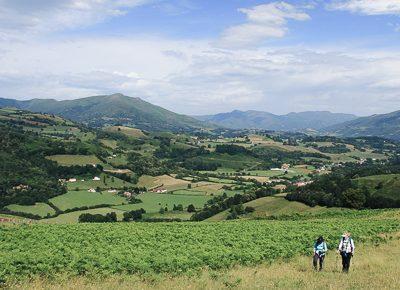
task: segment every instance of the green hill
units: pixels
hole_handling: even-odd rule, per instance
[[[243,111],[235,110],[228,113],[222,113],[214,115],[196,116],[195,118],[229,128],[236,129],[250,129],[248,128],[284,131],[301,131],[309,129],[316,130],[336,124],[355,119],[356,116],[349,114],[341,114],[324,111],[314,111],[294,113],[293,112],[285,115],[277,115],[267,112],[250,110],[248,111]]]
[[[59,101],[52,99],[36,99],[25,101],[20,101],[0,98],[0,107],[12,107],[37,112],[43,112],[58,115],[71,120],[95,127],[102,127],[106,125],[125,125],[151,131],[187,131],[204,127],[203,123],[197,120],[187,116],[174,113],[158,106],[153,105],[139,98],[130,97],[120,94],[114,94],[112,95],[96,96],[72,100]]]
[[[374,115],[366,117],[363,117],[340,124],[325,128],[324,130],[325,132],[341,136],[353,137],[366,136],[377,136],[391,139],[396,140],[400,140],[400,111],[396,111],[391,113]]]
[[[362,186],[366,186],[373,195],[381,197],[385,197],[400,200],[400,174],[388,174],[384,175],[369,176],[356,179],[357,182]]]

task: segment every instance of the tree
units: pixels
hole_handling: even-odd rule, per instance
[[[192,204],[190,204],[187,209],[187,210],[189,213],[196,212],[196,209],[194,205]]]
[[[351,208],[359,209],[365,206],[366,198],[364,194],[360,189],[355,189],[351,188],[344,191],[341,195],[341,200],[343,204],[343,206]]]
[[[159,211],[160,214],[164,214],[165,212],[165,210],[162,206]]]

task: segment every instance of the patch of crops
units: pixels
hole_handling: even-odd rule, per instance
[[[373,216],[364,219],[348,217],[340,219],[294,221],[240,221],[216,223],[130,223],[104,224],[46,225],[37,224],[22,226],[0,226],[0,279],[18,279],[22,277],[39,275],[52,277],[59,273],[74,275],[96,274],[107,275],[119,273],[133,273],[166,272],[174,274],[206,267],[214,269],[231,267],[236,264],[251,265],[265,261],[271,262],[279,258],[289,258],[295,255],[310,253],[314,239],[321,234],[325,236],[330,247],[336,247],[337,239],[344,230],[351,230],[356,243],[368,239],[377,239],[380,233],[399,231],[400,225],[397,212],[390,212],[390,214]]]

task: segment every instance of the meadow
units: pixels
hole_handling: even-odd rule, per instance
[[[193,204],[197,208],[202,208],[205,203],[212,197],[204,195],[192,195],[170,194],[161,194],[148,192],[139,195],[136,197],[143,201],[143,203],[133,204],[120,205],[111,207],[114,209],[125,210],[133,210],[143,208],[148,213],[155,213],[159,212],[160,208],[168,207],[168,210],[172,210],[174,205],[182,204],[185,209],[189,204]]]
[[[22,212],[37,215],[41,217],[45,217],[48,215],[53,215],[55,212],[55,210],[47,204],[45,203],[35,203],[35,205],[20,205],[14,204],[6,206],[6,209],[10,210],[14,212]]]
[[[100,192],[102,193],[97,192],[79,191],[69,191],[67,193],[50,199],[50,202],[63,211],[69,209],[77,208],[85,206],[92,206],[101,205],[105,204],[110,205],[122,204],[127,202],[125,198],[111,193],[105,192]]]
[[[98,164],[102,164],[102,163],[96,156],[92,155],[55,155],[51,156],[46,157],[51,160],[55,161],[61,165],[67,166],[76,165],[87,165]]]
[[[261,221],[238,221],[218,223],[134,223],[55,225],[34,224],[27,226],[1,226],[2,237],[0,241],[0,266],[2,279],[6,281],[19,280],[28,277],[43,277],[54,278],[59,275],[78,276],[92,276],[110,277],[117,274],[142,274],[167,273],[178,275],[207,268],[212,270],[227,269],[240,265],[251,266],[295,258],[300,255],[309,255],[316,237],[323,234],[330,248],[334,248],[342,232],[350,229],[357,243],[368,242],[381,243],[384,239],[384,234],[394,233],[400,231],[399,210],[386,211],[370,211],[363,215],[348,213],[342,218],[326,218],[322,221],[317,219],[307,220]]]

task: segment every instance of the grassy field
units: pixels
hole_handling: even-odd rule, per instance
[[[74,190],[79,187],[79,190],[86,190],[91,188],[96,189],[96,187],[105,188],[114,188],[119,189],[124,187],[125,186],[132,186],[134,185],[130,183],[115,177],[110,176],[106,174],[103,173],[97,177],[101,178],[100,179],[99,181],[95,181],[91,179],[85,179],[85,181],[81,181],[83,180],[79,178],[77,182],[69,182],[68,181],[67,186],[69,190]]]
[[[102,164],[102,163],[96,156],[92,155],[54,155],[52,156],[48,156],[47,158],[51,160],[55,161],[61,165],[67,166],[76,165],[81,165]]]
[[[397,199],[400,199],[400,174],[390,174],[386,175],[381,175],[369,176],[356,179],[356,181],[362,186],[366,186],[370,190],[371,194]]]
[[[121,126],[109,126],[111,127],[106,127],[105,130],[111,132],[117,132],[121,133],[130,137],[141,138],[146,137],[146,135],[139,129],[129,127]]]
[[[8,205],[6,208],[12,211],[17,212],[21,212],[28,213],[36,215],[39,215],[40,217],[44,217],[48,215],[49,214],[51,215],[55,213],[54,209],[47,204],[45,203],[36,203],[35,205],[31,205],[27,206],[23,205],[18,205],[14,204],[12,205]]]
[[[56,217],[48,219],[40,220],[40,223],[53,224],[66,224],[77,223],[80,215],[85,213],[96,214],[100,214],[104,215],[108,213],[115,212],[117,215],[118,220],[122,220],[122,216],[124,211],[109,208],[105,207],[106,208],[100,208],[85,210],[72,212],[64,214],[62,214]]]
[[[172,190],[183,189],[187,188],[187,184],[191,183],[190,182],[172,177],[168,175],[157,176],[155,177],[146,175],[142,175],[139,179],[137,186],[141,187],[145,187],[148,189],[162,186],[168,190],[170,191]]]
[[[311,269],[311,256],[299,256],[287,262],[281,261],[271,264],[262,264],[258,266],[245,267],[241,266],[225,271],[205,270],[195,275],[183,275],[176,277],[156,274],[145,277],[134,275],[119,275],[104,279],[97,279],[81,277],[64,279],[59,282],[54,282],[50,280],[40,279],[15,284],[10,288],[23,289],[114,289],[175,289],[179,290],[194,289],[347,289],[395,289],[400,283],[400,263],[398,258],[400,254],[400,239],[396,237],[390,241],[373,245],[369,243],[357,245],[357,252],[354,258],[350,273],[345,275],[340,272],[340,262],[334,252],[328,253],[325,263],[325,271],[317,273]]]
[[[63,210],[70,209],[78,207],[87,206],[92,206],[104,204],[111,205],[115,205],[125,203],[127,203],[126,198],[106,192],[98,193],[99,192],[77,191],[70,191],[67,193],[50,199],[50,203],[51,202],[60,209]]]
[[[101,139],[100,141],[103,145],[112,149],[116,149],[117,147],[117,142],[116,140],[108,139]]]
[[[142,208],[146,210],[147,213],[158,213],[161,207],[166,207],[170,210],[172,210],[174,205],[182,204],[186,210],[187,205],[193,204],[197,208],[202,208],[205,203],[212,197],[204,195],[190,195],[168,194],[160,194],[148,192],[148,193],[139,194],[138,198],[142,200],[144,203],[113,206],[112,208],[123,210],[133,210]]]
[[[281,194],[280,196],[273,196],[261,198],[251,201],[242,205],[245,207],[249,206],[255,208],[255,211],[242,217],[246,219],[263,218],[274,215],[275,216],[283,215],[287,215],[295,213],[314,212],[314,213],[321,212],[331,211],[333,209],[329,209],[322,207],[317,206],[315,207],[310,207],[304,204],[299,202],[289,201],[284,198]],[[206,220],[209,221],[221,221],[226,219],[229,213],[228,211],[224,211]]]

